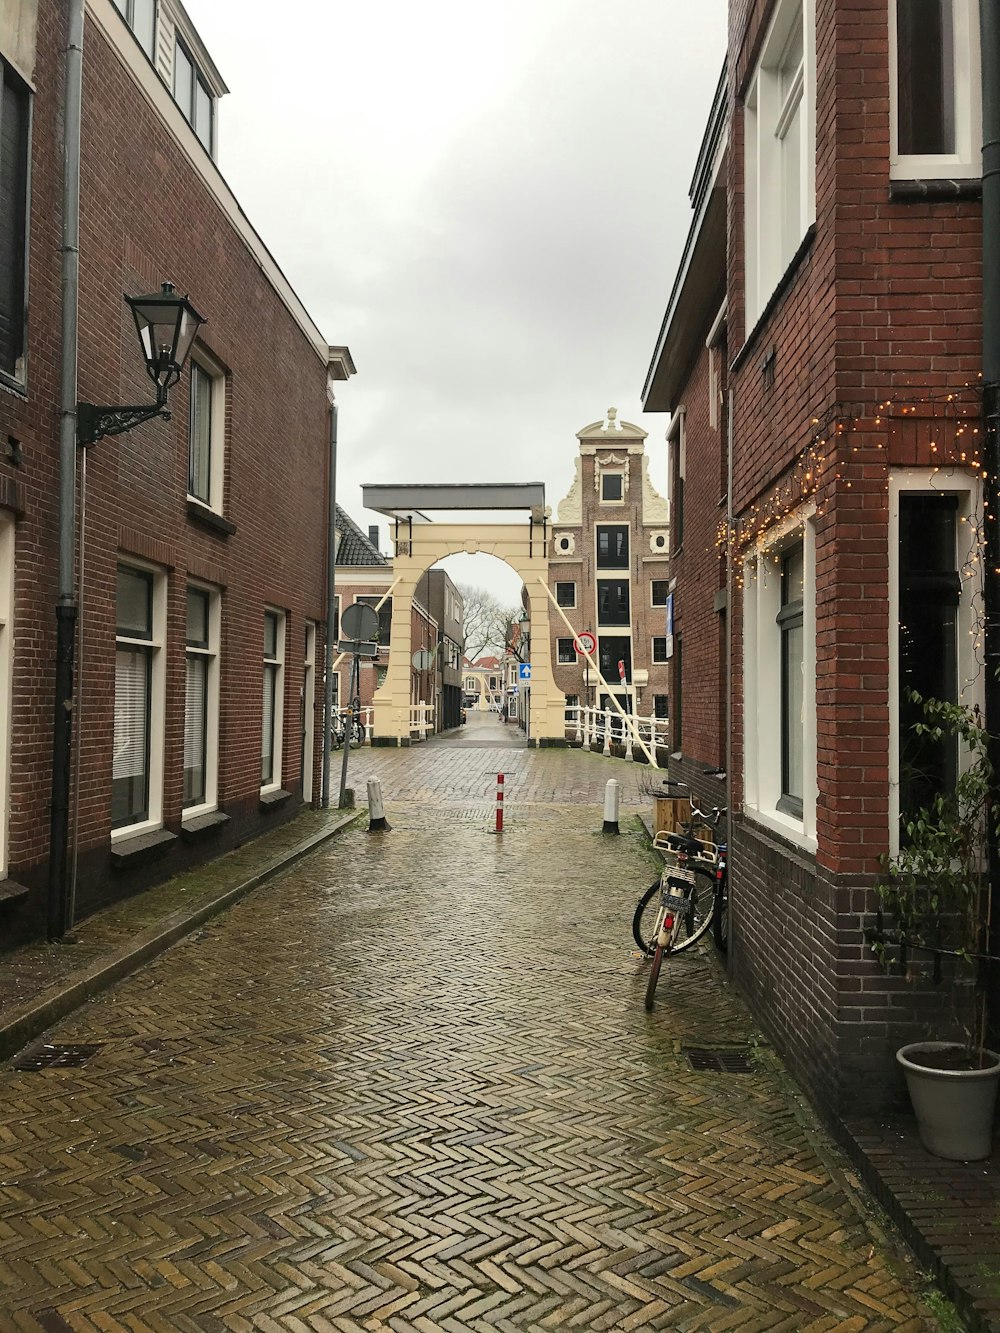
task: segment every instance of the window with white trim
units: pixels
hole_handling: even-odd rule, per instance
[[[601,490],[600,497],[602,503],[624,503],[624,472],[619,470],[603,470],[601,474]]]
[[[745,99],[744,119],[745,213],[745,262],[747,321],[751,327],[762,312],[815,217],[815,0],[779,0]]]
[[[178,38],[175,43],[173,77],[173,96],[182,113],[205,148],[212,154],[213,148],[214,99],[206,81],[195,60],[185,45]]]
[[[155,48],[156,8],[155,0],[113,0],[116,6],[147,56],[153,61]]]
[[[557,582],[555,586],[556,600],[558,606],[562,608],[575,608],[576,604],[576,582]]]
[[[890,0],[890,175],[898,179],[942,179],[978,177],[982,174],[982,139],[979,8],[975,0]]]
[[[815,667],[815,538],[813,513],[811,509],[776,530],[771,537],[744,565],[744,632],[745,804],[750,817],[814,851],[817,789]]]
[[[164,649],[166,626],[166,575],[146,566],[121,564],[117,573],[115,682],[111,835],[137,832],[139,827],[158,827],[162,822],[162,805],[165,668]]]
[[[895,469],[890,473],[889,514],[890,718],[889,786],[891,851],[898,851],[902,825],[906,818],[954,784],[962,757],[954,739],[916,735],[913,724],[923,720],[922,709],[910,700],[910,692],[970,706],[983,703],[982,630],[982,579],[974,548],[982,517],[981,481],[961,469]]]
[[[281,785],[282,764],[284,660],[286,617],[281,611],[267,609],[264,614],[261,780],[261,792],[279,789]]]
[[[22,383],[25,377],[25,325],[27,269],[27,214],[30,112],[30,95],[28,89],[9,65],[0,58],[0,373]]]
[[[685,427],[686,407],[680,406],[675,410],[666,434],[668,457],[668,500],[673,550],[678,553],[683,547],[684,523],[684,492],[686,468],[686,432]]]
[[[573,638],[561,637],[557,639],[557,662],[560,664],[575,664],[577,660],[577,655],[575,651]]]
[[[596,530],[597,554],[597,569],[629,569],[629,528],[627,524],[620,525],[597,525]]]
[[[187,589],[186,612],[184,755],[183,809],[187,817],[217,808],[218,796],[219,672],[219,648],[221,617],[221,599],[218,589],[192,584]]]
[[[201,349],[195,349],[191,358],[189,381],[188,442],[188,497],[219,514],[223,512],[225,461],[225,376]]]

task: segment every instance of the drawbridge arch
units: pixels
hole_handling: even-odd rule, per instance
[[[385,680],[373,697],[375,735],[384,743],[410,744],[410,634],[412,601],[422,573],[449,555],[485,553],[501,559],[519,575],[527,590],[531,652],[530,745],[565,745],[565,696],[553,683],[548,604],[549,517],[542,483],[504,484],[468,485],[363,485],[363,505],[393,520],[394,553],[389,658]],[[426,511],[525,511],[524,523],[469,522],[436,523],[427,518]]]

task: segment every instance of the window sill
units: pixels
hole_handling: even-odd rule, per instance
[[[279,788],[272,788],[261,791],[259,799],[261,811],[266,811],[277,809],[291,798],[292,792]]]
[[[230,816],[217,809],[186,817],[182,822],[181,829],[181,837],[188,842],[197,841],[217,831],[230,822]]]
[[[131,869],[156,859],[177,841],[177,835],[163,828],[157,828],[130,836],[124,836],[113,841],[111,848],[111,859],[113,867],[117,869]]]
[[[7,372],[0,370],[0,386],[14,395],[25,400],[28,398],[28,393],[26,383],[8,374]]]
[[[952,178],[929,179],[925,178],[903,179],[890,179],[889,196],[891,200],[896,202],[948,200],[978,200],[982,198],[982,179],[978,177]]]
[[[186,502],[187,517],[219,535],[227,537],[233,535],[237,529],[234,523],[198,501],[189,498]]]
[[[12,905],[20,903],[27,899],[30,891],[27,887],[15,881],[5,878],[0,881],[0,905],[10,904]]]
[[[744,812],[746,820],[782,837],[803,851],[815,854],[818,846],[816,837],[806,833],[803,823],[777,811],[763,811],[747,805]]]

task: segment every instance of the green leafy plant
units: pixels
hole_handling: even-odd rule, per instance
[[[1000,840],[1000,807],[987,732],[979,708],[949,703],[910,691],[909,700],[920,708],[924,719],[913,724],[915,734],[936,744],[954,738],[960,750],[959,772],[954,785],[905,818],[903,846],[897,854],[884,860],[884,874],[877,886],[882,907],[891,913],[903,960],[911,949],[930,951],[937,976],[942,956],[954,958],[956,967],[966,969],[966,985],[951,986],[956,1017],[965,1034],[968,1064],[981,1067],[986,1038],[986,994],[978,975],[987,950],[990,927],[988,844],[990,830]],[[873,942],[874,951],[885,960],[885,935]]]

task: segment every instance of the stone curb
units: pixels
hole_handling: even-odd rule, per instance
[[[278,859],[210,901],[191,911],[179,910],[138,933],[124,946],[70,975],[44,992],[41,997],[17,1008],[0,1018],[0,1060],[5,1060],[83,1003],[159,955],[210,919],[224,911],[275,875],[283,871],[366,815],[367,806],[345,812],[336,824],[308,837]]]

